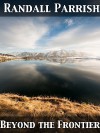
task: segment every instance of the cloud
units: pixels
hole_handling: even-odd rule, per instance
[[[12,18],[8,17],[1,17],[0,20],[0,52],[5,51],[13,51],[11,52],[18,51],[44,51],[53,50],[64,49],[80,51],[84,51],[89,52],[92,54],[96,54],[100,55],[100,27],[99,20],[100,18],[74,18],[60,18],[58,17],[54,18],[48,17],[50,18],[44,17],[24,17],[16,17]],[[69,25],[66,28],[65,24]]]
[[[32,19],[28,18],[5,18],[7,19],[0,18],[1,19],[0,24],[0,46],[3,48],[9,49],[12,48],[10,49],[16,48],[20,49],[23,48],[21,49],[28,48],[26,49],[30,48],[34,49],[36,47],[36,43],[38,39],[39,40],[48,30],[48,26],[42,22],[45,20],[38,18],[40,19],[36,18],[38,20],[36,21],[31,18]]]
[[[69,26],[73,25],[74,24],[73,19],[65,19],[65,22],[63,22]]]
[[[100,55],[99,52],[100,54],[99,49],[100,51],[100,29],[94,28],[96,29],[88,29],[88,26],[87,28],[85,27],[84,29],[84,26],[79,26],[75,28],[74,28],[64,31],[55,37],[48,41],[50,42],[48,43],[47,48],[50,49],[51,47],[51,50],[54,49],[52,50],[56,49],[54,50],[61,49],[70,49],[78,51],[85,51],[83,52],[87,51],[87,52],[92,54],[96,54]]]

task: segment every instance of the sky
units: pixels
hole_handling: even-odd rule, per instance
[[[86,52],[92,55],[100,56],[100,17],[0,17],[0,52],[6,53],[19,52],[44,52],[64,49],[65,50],[74,50],[80,52]]]

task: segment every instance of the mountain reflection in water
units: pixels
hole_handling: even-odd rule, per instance
[[[81,60],[74,59],[72,63],[71,60],[70,60],[64,64],[62,64],[57,61],[57,63],[52,62],[48,61],[30,60],[24,61],[26,60],[15,61],[11,61],[0,63],[0,93],[16,93],[21,95],[34,96],[43,95],[48,96],[54,96],[70,98],[71,100],[81,102],[87,102],[96,104],[100,104],[100,61],[98,60]]]

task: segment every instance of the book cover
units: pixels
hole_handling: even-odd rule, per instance
[[[100,133],[100,0],[50,0],[52,1],[47,0],[4,0],[0,2],[0,132],[3,133],[69,133]]]

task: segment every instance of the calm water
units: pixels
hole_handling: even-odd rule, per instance
[[[33,96],[44,95],[64,97],[70,98],[71,100],[81,102],[85,102],[97,104],[100,104],[100,60],[80,60],[76,59],[78,60],[70,60],[66,61],[58,60],[59,61],[54,60],[50,61],[33,61],[35,60],[26,61],[22,60],[18,61],[11,61],[0,63],[0,93],[9,93],[7,92],[16,93],[22,95]]]

